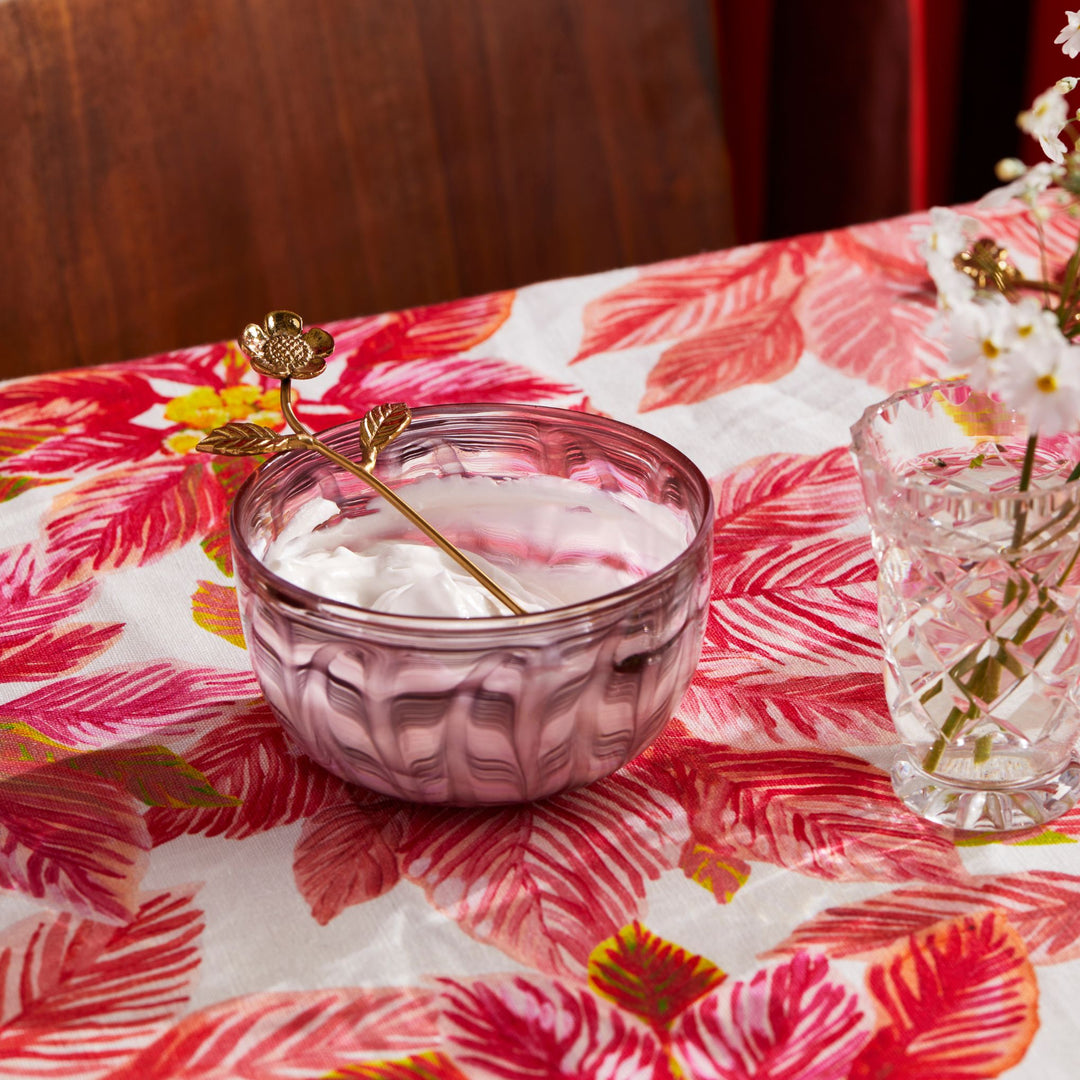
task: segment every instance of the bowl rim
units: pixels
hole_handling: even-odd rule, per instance
[[[521,615],[511,613],[472,618],[402,614],[381,612],[325,597],[299,586],[268,569],[239,534],[238,513],[259,484],[271,482],[278,473],[296,467],[311,454],[321,458],[316,450],[298,450],[279,454],[261,464],[242,484],[229,507],[229,528],[234,562],[247,564],[275,593],[315,614],[349,622],[353,627],[369,626],[388,631],[430,632],[445,631],[477,638],[491,632],[531,632],[539,628],[579,622],[617,609],[668,585],[679,574],[685,561],[712,533],[716,510],[711,484],[691,458],[659,436],[614,418],[564,408],[520,403],[455,403],[412,408],[413,421],[401,437],[405,439],[418,423],[422,427],[445,416],[449,412],[483,418],[531,417],[536,415],[553,420],[571,418],[581,426],[610,433],[612,428],[623,431],[629,439],[645,444],[679,465],[698,489],[703,505],[702,521],[684,547],[667,565],[639,580],[614,591],[574,604]],[[317,432],[320,438],[361,424],[359,417]]]

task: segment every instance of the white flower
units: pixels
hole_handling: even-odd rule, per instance
[[[978,221],[971,217],[959,214],[950,209],[942,207],[933,207],[930,211],[929,225],[916,225],[913,230],[913,236],[921,241],[919,252],[925,258],[933,252],[937,252],[950,259],[954,257],[970,245],[981,226]]]
[[[1021,113],[1017,121],[1021,129],[1039,140],[1043,150],[1050,159],[1059,164],[1064,162],[1065,145],[1059,136],[1068,119],[1068,107],[1063,95],[1056,87],[1052,87],[1036,98],[1030,110]]]
[[[930,224],[914,226],[912,235],[920,241],[919,252],[926,261],[928,271],[937,288],[939,308],[952,309],[972,301],[975,291],[973,279],[955,267],[955,256],[969,247],[981,227],[975,219],[941,207],[933,207],[930,212]]]
[[[999,393],[1007,404],[1030,414],[1030,399],[1035,390],[1045,394],[1048,387],[1064,396],[1037,399],[1040,423],[1046,419],[1047,409],[1059,408],[1073,386],[1080,396],[1080,347],[1070,376],[1059,375],[1058,357],[1070,347],[1059,328],[1055,312],[1043,308],[1035,298],[1029,297],[1012,304],[1004,296],[995,295],[982,302],[965,304],[951,313],[949,323],[949,355],[951,364],[960,372],[967,374],[969,383],[978,391]],[[1053,376],[1052,385],[1044,376]]]
[[[1038,195],[1047,190],[1051,184],[1065,174],[1064,167],[1047,162],[1041,162],[1027,170],[1011,183],[993,190],[979,200],[978,206],[984,208],[1000,208],[1013,198],[1021,199],[1030,206],[1034,205]]]
[[[997,394],[1007,406],[1025,415],[1031,429],[1046,434],[1075,429],[1080,421],[1080,346],[1072,346],[1061,332],[1054,312],[1043,308],[1033,296],[1014,304],[996,295],[985,302],[969,304],[951,314],[950,360],[957,368],[967,371],[969,383],[978,390]]]
[[[1010,351],[1007,363],[1002,365],[997,378],[998,393],[1005,404],[1025,415],[1030,429],[1047,435],[1068,430],[1075,430],[1080,419],[1080,346],[1071,346],[1059,331],[1057,341],[1041,336],[1034,336],[1029,343]]]
[[[1003,296],[995,296],[982,303],[969,303],[955,306],[949,317],[949,362],[958,372],[967,374],[969,383],[977,390],[987,392],[996,388],[1000,362],[1009,349],[1015,335],[1011,305]]]
[[[975,295],[975,282],[973,278],[956,267],[953,256],[947,256],[939,251],[931,251],[926,257],[927,270],[936,287],[938,308],[944,311],[951,311],[971,303]]]
[[[1067,25],[1061,30],[1054,43],[1062,45],[1062,51],[1071,58],[1075,58],[1080,52],[1080,11],[1066,11]]]
[[[1047,342],[1055,347],[1068,343],[1061,332],[1055,312],[1047,308],[1034,296],[1028,296],[1015,303],[1008,304],[1012,329],[1011,345],[1022,345],[1026,342],[1037,341]]]
[[[1055,85],[1055,89],[1062,94],[1067,94],[1076,88],[1078,81],[1076,77],[1067,76],[1059,79]]]

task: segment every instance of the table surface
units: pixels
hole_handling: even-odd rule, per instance
[[[321,429],[382,402],[519,401],[602,411],[669,439],[711,476],[718,506],[711,615],[698,674],[669,727],[652,749],[609,780],[534,806],[473,810],[413,807],[353,790],[289,750],[246,665],[225,531],[229,498],[253,464],[194,453],[200,435],[228,419],[275,420],[273,384],[258,382],[231,343],[0,384],[0,760],[0,1076],[106,1077],[624,1078],[1073,1077],[1080,1038],[1075,989],[1080,971],[1080,811],[1037,833],[974,844],[922,823],[895,801],[886,773],[892,734],[883,697],[871,557],[860,493],[846,447],[850,423],[884,393],[943,371],[942,350],[925,336],[934,301],[911,235],[912,217],[330,325],[339,345],[324,377],[302,384],[301,418]],[[985,214],[989,232],[1030,262],[1036,234],[1023,213]],[[1049,231],[1052,260],[1063,261],[1074,239],[1066,226]]]

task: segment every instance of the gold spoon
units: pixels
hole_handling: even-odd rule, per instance
[[[195,447],[198,451],[237,456],[264,454],[302,448],[313,449],[368,484],[515,615],[527,614],[487,574],[372,473],[379,451],[402,433],[411,421],[411,410],[403,402],[375,406],[362,419],[360,434],[363,457],[359,464],[332,449],[304,427],[294,413],[291,398],[291,380],[311,378],[321,373],[334,346],[331,335],[317,326],[304,331],[302,317],[290,311],[269,312],[262,325],[251,323],[245,328],[237,343],[257,373],[281,380],[280,399],[282,414],[294,434],[281,434],[259,424],[235,421],[214,429]]]

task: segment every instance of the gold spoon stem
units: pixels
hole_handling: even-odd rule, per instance
[[[482,570],[384,483],[360,465],[329,447],[307,430],[295,415],[291,402],[290,379],[284,377],[281,381],[280,392],[281,408],[286,421],[304,445],[316,450],[331,461],[364,481],[495,597],[515,615],[528,614]]]

